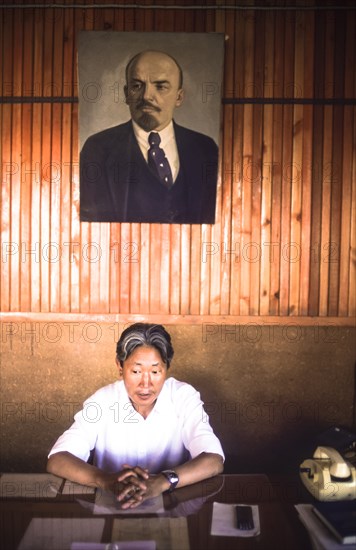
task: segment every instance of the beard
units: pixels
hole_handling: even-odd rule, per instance
[[[147,132],[151,131],[155,129],[159,126],[159,121],[150,113],[141,113],[140,116],[135,119],[135,121],[141,128]]]
[[[141,128],[147,132],[151,131],[157,128],[160,124],[159,120],[156,118],[155,113],[159,113],[160,109],[146,100],[140,100],[136,104],[132,104],[130,109],[132,118]],[[149,112],[142,111],[143,107],[149,107],[153,111]]]

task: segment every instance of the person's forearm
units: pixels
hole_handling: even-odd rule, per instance
[[[220,455],[213,453],[201,453],[199,456],[175,468],[174,469],[179,478],[177,488],[186,486],[214,476],[223,472],[223,460]],[[165,484],[167,489],[169,489],[169,483],[168,480]]]
[[[59,452],[50,456],[47,463],[47,471],[60,477],[85,485],[89,485],[97,487],[100,487],[104,485],[104,480],[105,474],[98,468],[85,462],[77,457],[68,452]]]

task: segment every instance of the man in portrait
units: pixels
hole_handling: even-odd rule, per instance
[[[126,65],[125,101],[129,108],[131,116],[129,121],[92,135],[86,141],[80,154],[80,221],[99,222],[185,223],[193,224],[214,223],[218,162],[218,148],[214,140],[206,135],[178,125],[173,119],[175,110],[180,107],[184,99],[183,78],[182,68],[172,56],[158,50],[146,50],[135,55]]]

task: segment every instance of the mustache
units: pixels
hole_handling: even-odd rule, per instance
[[[151,103],[147,101],[142,101],[138,103],[137,102],[136,107],[137,109],[141,109],[145,107],[148,107],[157,112],[160,112],[161,110],[161,109]]]

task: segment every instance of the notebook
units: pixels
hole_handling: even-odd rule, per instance
[[[329,529],[341,543],[348,544],[356,543],[356,500],[353,501],[321,502],[314,504],[313,511],[318,517]]]

